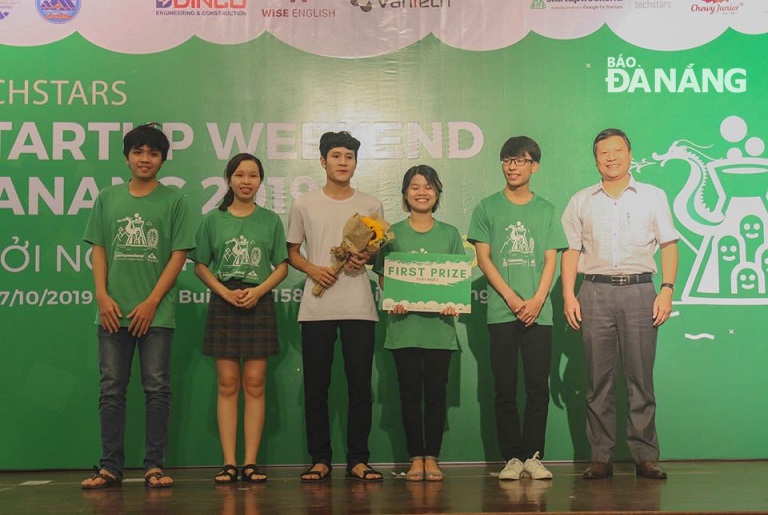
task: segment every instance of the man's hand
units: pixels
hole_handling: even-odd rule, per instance
[[[127,317],[132,320],[131,321],[128,327],[130,334],[137,338],[144,336],[148,331],[155,315],[158,303],[155,302],[149,299],[146,299],[135,307]]]
[[[360,271],[367,263],[370,260],[371,256],[368,252],[364,252],[360,253],[352,253],[349,260],[345,266],[345,270],[351,273],[356,273]]]
[[[98,304],[100,323],[103,328],[110,333],[114,333],[118,331],[120,327],[120,323],[119,319],[123,317],[116,302],[108,295],[104,294],[103,296],[96,295],[96,299]]]
[[[338,278],[333,272],[332,268],[328,267],[314,265],[310,264],[307,268],[307,275],[316,283],[327,289],[328,289],[334,285]]]
[[[654,301],[653,308],[653,326],[658,327],[668,320],[672,310],[672,290],[668,288],[661,288]]]
[[[524,301],[518,296],[514,292],[503,296],[504,301],[510,310],[511,311],[516,314],[520,310],[522,306]]]
[[[579,330],[582,317],[579,300],[574,295],[564,297],[564,315],[569,325],[575,330]]]
[[[515,313],[518,319],[527,327],[533,325],[538,317],[545,301],[534,297],[524,301]]]

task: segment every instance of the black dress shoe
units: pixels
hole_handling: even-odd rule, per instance
[[[613,475],[611,463],[601,462],[592,462],[588,467],[583,474],[583,478],[589,480],[598,479],[602,479]]]
[[[649,460],[645,460],[636,465],[636,472],[638,476],[640,476],[651,479],[667,479],[667,473],[662,469],[658,465],[655,461]]]

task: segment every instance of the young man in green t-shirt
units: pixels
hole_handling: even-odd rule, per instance
[[[82,489],[100,489],[120,486],[123,478],[126,393],[134,351],[138,347],[146,410],[144,475],[146,487],[165,488],[173,485],[173,480],[162,472],[167,439],[170,410],[170,371],[171,343],[175,326],[176,279],[186,260],[187,252],[195,246],[195,228],[188,215],[185,198],[179,190],[162,185],[156,177],[167,156],[171,143],[155,124],[137,126],[123,137],[123,150],[131,175],[130,182],[109,187],[101,191],[96,201],[85,231],[84,240],[92,245],[92,260],[98,312],[98,348],[100,376],[100,397],[99,404],[102,450],[100,465],[93,475],[81,483]]]
[[[553,476],[538,459],[543,457],[549,398],[549,378],[552,338],[552,308],[549,295],[556,267],[557,251],[566,247],[567,243],[558,217],[552,204],[531,192],[530,178],[538,170],[541,154],[540,146],[526,135],[507,139],[500,152],[501,165],[506,184],[503,190],[484,199],[474,208],[467,239],[475,245],[478,263],[488,282],[488,301],[487,319],[490,336],[490,356],[496,391],[495,408],[499,446],[506,465],[499,475],[501,480],[515,480],[525,475],[537,479],[549,479]],[[526,389],[526,404],[522,426],[517,406],[518,356],[522,357]]]

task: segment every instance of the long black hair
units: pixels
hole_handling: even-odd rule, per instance
[[[225,177],[228,185],[232,176],[240,164],[244,161],[254,161],[257,165],[259,172],[260,178],[263,182],[264,174],[264,169],[260,160],[254,155],[247,153],[240,153],[230,159],[225,168]],[[219,210],[224,211],[234,202],[234,192],[229,185],[228,189],[218,208]]]

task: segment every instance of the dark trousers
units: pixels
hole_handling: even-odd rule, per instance
[[[372,403],[371,380],[375,335],[375,325],[374,321],[354,320],[332,320],[324,321],[302,322],[302,341],[305,419],[308,449],[313,463],[323,463],[330,466],[332,457],[328,404],[328,391],[331,381],[331,373],[337,334],[340,330],[343,357],[348,389],[347,439],[347,462],[350,468],[359,463],[367,463],[369,459],[368,439],[372,422]]]
[[[587,369],[587,436],[590,442],[593,461],[608,462],[612,460],[616,441],[616,411],[614,390],[619,362],[623,370],[629,408],[626,431],[627,443],[633,459],[636,463],[646,460],[658,461],[660,451],[655,423],[656,405],[653,376],[658,331],[652,322],[652,312],[656,294],[654,285],[650,283],[614,287],[610,285],[584,281],[578,295],[583,317],[582,329]]]
[[[404,348],[392,351],[396,366],[400,391],[401,411],[408,451],[410,457],[423,456],[439,456],[446,419],[446,390],[450,362],[453,351],[440,349]]]
[[[549,396],[549,378],[552,348],[552,327],[536,324],[527,328],[518,321],[488,325],[490,334],[490,358],[495,384],[495,406],[498,440],[501,453],[505,461],[515,458],[523,461],[531,457],[537,451],[544,455],[546,425],[548,412]],[[521,426],[517,404],[518,356],[522,357],[526,396],[524,418]]]

